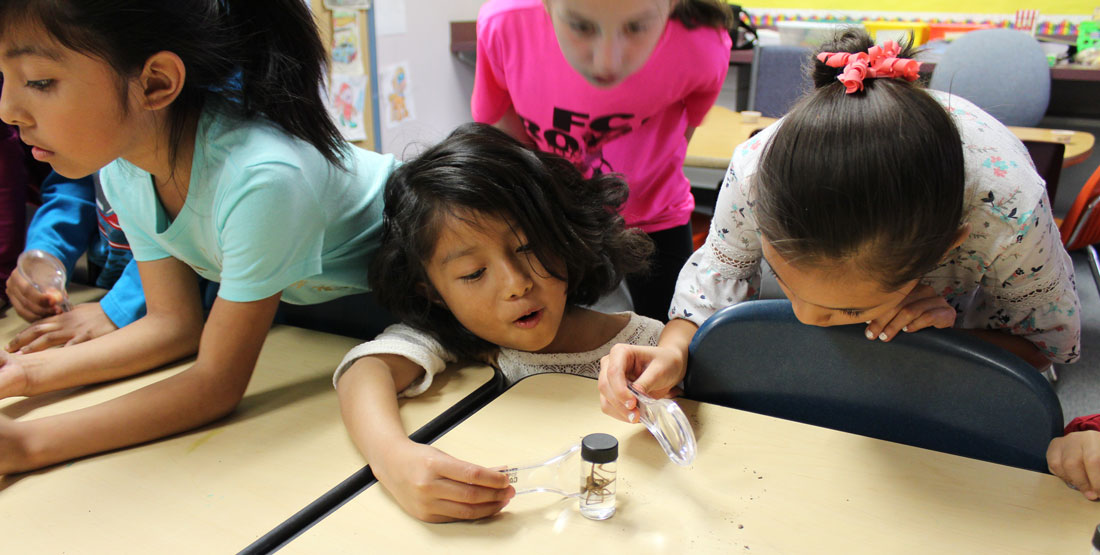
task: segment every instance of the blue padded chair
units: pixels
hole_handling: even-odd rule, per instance
[[[941,60],[936,63],[930,82],[930,88],[951,93],[966,98],[1007,125],[1034,127],[1043,117],[1049,104],[1051,81],[1049,64],[1039,42],[1027,33],[1008,29],[990,29],[969,32],[956,39],[945,49]]]
[[[761,112],[763,116],[777,118],[786,114],[794,104],[803,94],[812,89],[812,81],[806,69],[810,59],[811,49],[800,46],[779,45],[755,46],[750,75],[748,109]]]
[[[798,323],[788,300],[764,300],[738,304],[719,311],[702,325],[692,341],[684,397],[871,437],[1046,473],[1045,451],[1051,439],[1061,435],[1063,423],[1062,409],[1053,390],[1040,373],[1017,356],[957,330],[927,330],[898,336],[889,343],[866,340],[863,325],[822,328]]]

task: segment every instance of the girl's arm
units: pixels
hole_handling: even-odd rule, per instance
[[[601,396],[601,405],[604,413],[624,421],[638,422],[637,399],[626,387],[631,382],[642,392],[656,398],[670,397],[676,394],[675,390],[685,377],[690,343],[699,326],[693,322],[685,319],[675,318],[666,325],[656,347],[622,344],[615,345],[607,356],[602,358],[598,386]]]
[[[494,514],[503,508],[514,493],[503,473],[455,459],[432,447],[415,443],[408,438],[401,421],[396,396],[425,370],[402,355],[373,355],[360,358],[340,376],[337,386],[342,416],[351,437],[378,479],[409,514],[424,521],[435,522],[480,518]]]
[[[1009,351],[1023,359],[1038,370],[1043,370],[1050,366],[1051,362],[1036,345],[1024,337],[1011,334],[1004,330],[966,329],[967,332],[997,346]]]
[[[255,302],[239,303],[217,299],[202,332],[198,357],[194,365],[185,371],[118,398],[84,409],[41,419],[17,422],[3,422],[0,426],[0,473],[33,469],[77,457],[136,444],[193,428],[224,416],[234,409],[242,397],[278,305],[279,294]],[[159,327],[161,321],[165,290],[151,274],[143,271],[150,314]],[[118,336],[124,336],[122,332],[138,325],[140,321],[131,326],[88,343],[56,351],[63,352]],[[183,291],[188,296],[198,297],[193,276]],[[171,347],[167,341],[155,341],[157,348],[167,350]],[[147,349],[142,346],[129,348],[130,354]],[[130,367],[154,367],[133,362]],[[153,337],[149,335],[143,338],[152,342]],[[132,338],[141,337],[135,334],[127,334]]]
[[[500,120],[494,123],[493,126],[505,132],[525,145],[531,148],[535,148],[535,144],[527,133],[524,124],[516,112],[514,106],[510,106]]]

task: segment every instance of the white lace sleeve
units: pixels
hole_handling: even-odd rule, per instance
[[[382,354],[402,355],[423,368],[425,372],[400,393],[400,397],[413,397],[421,394],[429,388],[435,375],[442,371],[448,363],[454,362],[458,359],[451,353],[444,349],[441,344],[428,334],[404,324],[396,324],[388,327],[375,339],[356,346],[347,353],[335,372],[333,379],[334,386],[346,370],[358,359],[366,356]]]
[[[759,298],[761,249],[759,235],[748,190],[748,179],[739,177],[742,167],[755,164],[755,158],[746,162],[743,152],[754,144],[752,140],[738,148],[721,186],[709,232],[704,245],[693,254],[680,272],[668,317],[687,319],[699,325],[721,308],[747,300]]]
[[[748,194],[748,185],[738,177],[734,166],[737,162],[736,157],[726,172],[714,211],[714,218],[704,244],[687,261],[680,273],[669,311],[669,319],[680,318],[701,325],[719,309],[742,301],[758,298],[760,291],[760,239]]]
[[[1007,329],[1013,334],[1025,337],[1043,351],[1050,360],[1062,363],[1072,363],[1079,357],[1081,328],[1080,319],[1080,303],[1075,287],[1073,265],[1061,242],[1059,233],[1044,195],[1024,225],[995,259],[987,277],[990,283],[985,284],[991,294],[993,307],[987,314],[987,327],[995,329]]]

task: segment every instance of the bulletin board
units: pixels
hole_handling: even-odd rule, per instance
[[[358,31],[360,39],[361,49],[359,59],[366,82],[365,106],[361,111],[361,123],[367,139],[350,141],[356,145],[367,150],[377,150],[378,138],[375,132],[376,94],[372,91],[376,90],[371,66],[372,50],[371,30],[366,12],[360,14]],[[332,11],[325,7],[322,0],[308,0],[313,11],[323,42],[331,60],[333,41],[333,22]],[[330,62],[329,85],[332,88],[332,66]]]

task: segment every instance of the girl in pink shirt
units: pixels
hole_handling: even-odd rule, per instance
[[[666,321],[676,276],[692,251],[690,216],[695,204],[682,169],[688,140],[718,96],[728,68],[731,43],[728,32],[733,12],[717,0],[613,0],[596,3],[589,0],[491,0],[482,7],[478,19],[476,72],[471,111],[475,121],[491,123],[539,149],[566,157],[588,175],[620,173],[631,189],[621,212],[627,224],[645,231],[657,246],[650,274],[628,280],[636,313]]]

